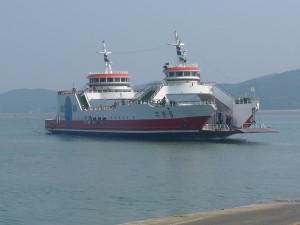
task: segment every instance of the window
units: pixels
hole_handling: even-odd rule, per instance
[[[113,82],[113,78],[107,78],[107,82]]]
[[[115,82],[120,82],[120,78],[115,78]]]
[[[93,83],[93,78],[90,78],[89,81],[91,83]]]
[[[121,78],[121,82],[126,82],[125,78]]]
[[[94,78],[94,83],[98,83],[99,82],[99,78]]]
[[[192,76],[197,76],[197,72],[192,72]]]
[[[106,82],[106,78],[100,78],[100,83],[105,82]]]
[[[176,72],[176,77],[180,77],[183,76],[183,72]]]
[[[190,72],[186,71],[184,72],[184,76],[190,76]]]
[[[169,72],[169,77],[174,77],[174,72]]]

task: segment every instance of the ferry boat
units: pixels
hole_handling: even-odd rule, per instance
[[[255,123],[255,115],[259,107],[259,102],[255,99],[237,99],[214,83],[202,83],[200,76],[200,70],[197,64],[187,64],[186,52],[182,48],[183,44],[175,31],[175,42],[177,61],[176,65],[165,64],[163,70],[165,77],[162,82],[149,84],[141,90],[136,90],[132,88],[128,71],[113,71],[109,57],[112,52],[107,51],[105,43],[103,40],[103,51],[98,53],[103,54],[105,71],[101,72],[92,72],[87,77],[88,81],[87,88],[83,90],[68,90],[58,91],[58,111],[55,119],[45,119],[45,129],[51,133],[61,133],[79,135],[91,135],[105,137],[118,137],[168,139],[180,139],[223,138],[237,133],[270,132],[274,130]]]

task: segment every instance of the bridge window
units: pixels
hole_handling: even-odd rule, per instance
[[[183,72],[176,72],[176,77],[180,77],[183,76]]]
[[[99,82],[99,78],[94,78],[94,83],[98,83]]]
[[[184,74],[184,76],[190,76],[190,72],[189,71],[185,71]]]
[[[107,78],[107,82],[113,82],[113,78]]]
[[[100,78],[100,83],[105,82],[106,82],[106,78]]]
[[[120,78],[115,78],[115,82],[120,82]]]
[[[174,72],[170,72],[168,73],[169,77],[174,77]]]

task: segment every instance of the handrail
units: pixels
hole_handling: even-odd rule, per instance
[[[131,100],[121,100],[123,101],[116,102],[112,105],[108,106],[102,106],[96,107],[84,108],[85,111],[89,111],[106,110],[113,110],[119,106],[124,105],[145,105],[147,104],[153,107],[175,106],[182,106],[201,105],[205,105],[214,104],[213,102],[209,101],[192,101],[170,102],[164,104],[160,103],[154,103],[150,101],[146,102],[146,101],[133,100],[129,99]]]
[[[103,72],[89,72],[89,75],[96,74],[108,74],[106,75],[113,74],[128,74],[128,71],[112,71],[111,73]]]
[[[238,104],[250,104],[258,102],[258,100],[254,98],[237,98],[236,100],[235,98],[235,103]]]
[[[202,130],[217,131],[229,131],[230,129],[228,125],[226,124],[206,124],[203,128]]]
[[[132,99],[137,99],[142,96],[149,87],[157,86],[159,83],[157,82],[158,83],[153,83],[147,84],[144,88],[140,90],[134,95]],[[154,89],[150,89],[148,90],[152,90]]]
[[[186,68],[197,67],[198,69],[198,64],[196,63],[192,64],[180,64],[170,65],[166,65],[166,69],[175,68]]]
[[[228,91],[225,89],[220,85],[214,82],[209,83],[207,83],[212,85],[212,86],[217,88],[225,94],[234,99],[235,98],[233,94],[232,94]]]
[[[266,128],[265,124],[263,123],[247,123],[243,124],[242,128],[245,129],[255,129]]]
[[[191,105],[205,105],[214,104],[214,102],[212,101],[179,101],[181,102],[176,102],[176,105],[180,106]]]
[[[161,82],[160,85],[152,95],[151,98],[151,102],[157,94],[162,88],[163,86],[164,88],[165,83],[163,82]]]
[[[116,92],[130,92],[133,90],[131,89],[105,89],[97,90],[89,89],[84,91],[82,90],[68,90],[58,91],[58,95],[73,94],[83,94],[84,92],[91,93],[106,93],[111,92],[109,93]]]

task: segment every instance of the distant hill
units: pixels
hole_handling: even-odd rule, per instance
[[[255,87],[255,95],[260,101],[260,109],[300,109],[300,69],[277,74],[272,74],[260,77],[236,84],[222,84],[221,86],[230,92],[237,97],[252,97],[251,87]]]
[[[261,109],[300,109],[300,69],[298,70],[294,70],[278,74],[272,74],[260,77],[236,84],[221,84],[221,86],[237,97],[252,97],[251,87],[255,87],[255,94],[258,99],[259,97]],[[0,95],[0,112],[18,113],[25,112],[56,112],[57,108],[57,93],[56,91],[40,89],[17,89],[1,94]],[[139,85],[135,88],[142,88],[147,85]]]
[[[9,91],[0,95],[0,101],[1,103],[0,108],[0,112],[20,113],[27,112],[56,112],[57,97],[57,93],[56,91],[40,89],[18,89],[16,90]]]

